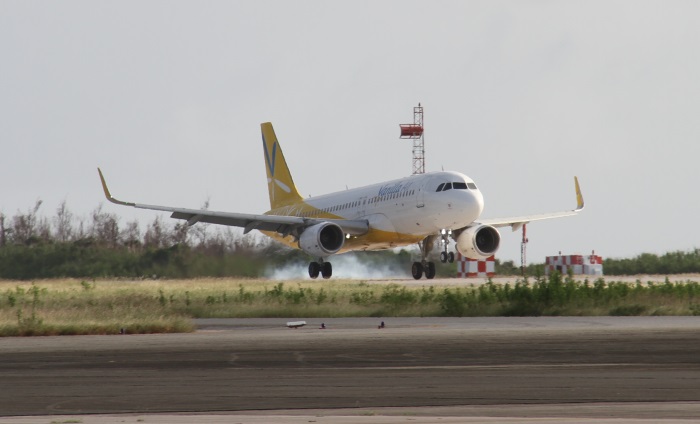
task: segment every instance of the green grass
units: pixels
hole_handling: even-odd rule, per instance
[[[433,286],[409,287],[397,284],[382,285],[350,280],[280,282],[276,281],[237,279],[214,279],[139,281],[111,280],[48,280],[31,283],[10,281],[0,282],[0,336],[8,336],[188,332],[195,330],[191,318],[238,317],[274,317],[297,318],[332,317],[445,316],[525,316],[662,315],[700,315],[700,284],[691,281],[671,283],[668,279],[663,283],[634,283],[576,280],[558,275],[502,285],[489,283],[480,286],[448,287]]]

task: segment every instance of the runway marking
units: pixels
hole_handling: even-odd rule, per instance
[[[443,365],[389,366],[369,366],[347,367],[324,367],[322,366],[316,367],[328,370],[448,370],[491,369],[527,369],[576,368],[584,368],[637,367],[645,367],[660,368],[659,364],[647,363],[605,363],[603,364],[519,364],[497,365]],[[697,366],[697,364],[665,364],[664,370],[668,370],[668,365],[672,365],[677,368],[687,369],[689,367]]]

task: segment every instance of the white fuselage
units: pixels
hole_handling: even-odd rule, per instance
[[[433,172],[404,178],[305,199],[303,203],[286,206],[269,212],[274,215],[291,215],[318,218],[322,217],[352,220],[369,220],[370,230],[367,234],[355,236],[348,240],[343,250],[370,249],[394,247],[416,242],[443,229],[458,229],[466,227],[479,217],[483,209],[483,196],[471,179],[465,175],[457,172]],[[448,183],[450,188],[444,189]]]

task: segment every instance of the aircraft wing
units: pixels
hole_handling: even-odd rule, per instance
[[[109,191],[102,173],[98,167],[99,173],[104,192],[107,200],[115,204],[143,209],[172,212],[171,217],[186,220],[188,225],[193,225],[198,222],[218,224],[244,228],[244,234],[252,230],[271,231],[286,235],[299,233],[297,230],[325,222],[331,222],[340,226],[346,234],[361,235],[367,233],[369,229],[369,222],[365,220],[324,219],[279,215],[251,214],[212,211],[143,204],[122,201],[113,197]]]
[[[495,227],[503,227],[510,226],[514,232],[516,231],[529,222],[547,219],[563,217],[575,215],[584,208],[584,203],[577,177],[574,176],[577,202],[577,206],[574,210],[541,214],[515,217],[478,220],[478,223],[488,225]]]

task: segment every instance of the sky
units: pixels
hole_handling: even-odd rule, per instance
[[[424,106],[426,171],[455,170],[473,178],[486,198],[483,217],[492,218],[574,209],[574,175],[578,176],[587,206],[577,217],[537,222],[528,225],[528,262],[542,262],[547,255],[597,253],[606,258],[700,248],[698,166],[700,162],[700,1],[297,1],[76,1],[0,1],[0,212],[11,216],[43,200],[40,214],[52,216],[63,201],[74,214],[87,217],[98,206],[119,216],[122,224],[137,218],[143,225],[166,213],[122,207],[105,202],[96,169],[100,165],[115,198],[142,203],[197,208],[209,200],[211,210],[256,213],[269,209],[259,123],[272,121],[299,191],[304,195],[317,195],[412,174],[411,141],[399,139],[399,124],[413,123],[413,106]],[[520,261],[520,233],[505,229],[497,259]]]

